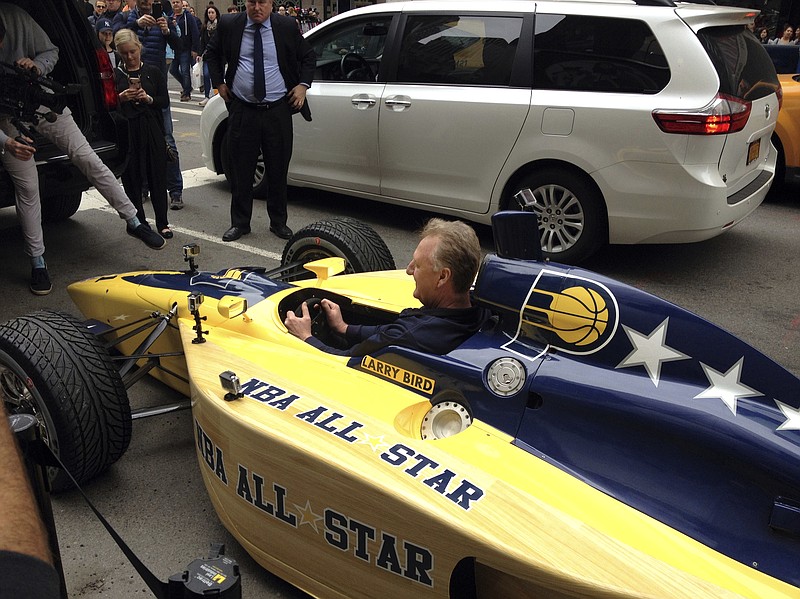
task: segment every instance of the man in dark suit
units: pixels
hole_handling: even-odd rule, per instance
[[[226,102],[229,113],[227,136],[232,165],[231,182],[232,191],[231,226],[223,235],[223,241],[233,241],[250,232],[252,209],[252,187],[259,150],[263,150],[268,189],[267,206],[271,231],[280,238],[287,239],[293,234],[287,224],[287,175],[293,144],[292,114],[302,110],[304,117],[310,119],[305,99],[307,90],[311,84],[316,64],[314,51],[300,34],[295,20],[272,12],[273,0],[247,0],[245,13],[222,15],[216,32],[207,45],[204,57],[208,65],[212,83]]]

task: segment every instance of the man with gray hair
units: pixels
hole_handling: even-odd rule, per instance
[[[481,256],[480,245],[474,230],[463,222],[432,218],[420,232],[421,239],[406,270],[415,280],[414,297],[422,304],[421,308],[404,309],[393,323],[378,326],[348,325],[343,319],[340,306],[324,298],[320,304],[332,331],[343,337],[349,343],[349,349],[342,350],[328,346],[311,334],[311,317],[306,305],[302,304],[302,318],[289,311],[284,323],[290,333],[323,351],[338,355],[363,356],[390,345],[397,345],[435,354],[445,354],[454,349],[479,330],[489,317],[487,309],[471,305],[469,290],[480,266]]]

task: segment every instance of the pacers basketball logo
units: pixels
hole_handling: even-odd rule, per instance
[[[570,353],[590,353],[602,347],[613,335],[616,329],[618,317],[616,300],[607,288],[596,281],[575,277],[559,275],[544,270],[531,288],[522,311],[521,327],[519,332],[522,337],[538,339]]]

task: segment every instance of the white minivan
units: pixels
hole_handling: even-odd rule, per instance
[[[757,11],[662,0],[640,0],[636,2],[494,0],[490,2],[422,0],[380,4],[340,14],[305,34],[318,56],[315,80],[307,95],[314,121],[294,120],[295,146],[289,174],[289,185],[309,187],[434,211],[488,224],[493,213],[506,209],[534,210],[539,216],[539,235],[545,257],[568,263],[583,260],[604,244],[693,242],[710,238],[740,222],[762,202],[774,177],[775,153],[769,141],[777,119],[781,90],[772,61],[747,27]],[[225,173],[236,152],[226,144],[227,110],[218,96],[206,106],[201,121],[205,163],[213,171]],[[254,182],[257,196],[266,184],[260,168]]]

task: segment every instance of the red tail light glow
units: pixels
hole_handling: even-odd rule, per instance
[[[99,77],[101,81],[103,102],[106,109],[111,110],[116,109],[118,105],[118,99],[115,87],[113,68],[107,53],[104,49],[99,48],[95,50],[98,65]]]
[[[752,106],[751,102],[747,101],[724,94],[719,94],[706,106],[698,110],[680,111],[674,111],[659,109],[653,111],[653,117],[660,128],[667,133],[698,135],[712,135],[733,133],[743,130],[749,118]]]

